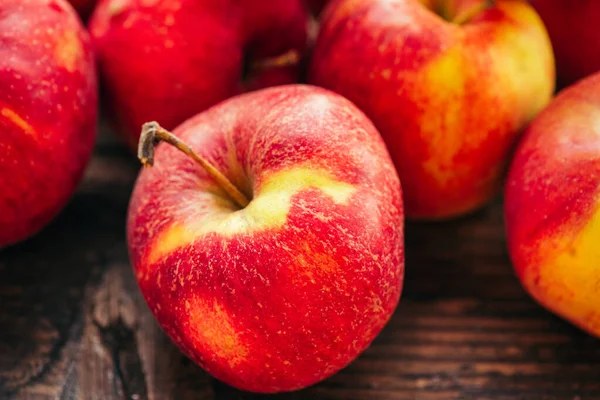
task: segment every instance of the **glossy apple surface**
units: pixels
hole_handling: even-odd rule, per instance
[[[95,136],[97,112],[97,88],[93,57],[88,36],[71,6],[65,0],[3,0],[0,5],[0,138],[0,247],[26,239],[41,229],[61,210],[72,194],[89,159]]]
[[[507,183],[505,205],[509,250],[517,273],[527,291],[543,306],[592,334],[600,337],[600,93],[600,74],[595,74],[562,91],[529,127],[512,163]]]
[[[212,163],[252,200],[243,210],[236,206],[196,163],[170,146],[159,144],[154,167],[142,170],[135,187],[129,208],[128,237],[131,258],[141,291],[161,326],[183,352],[217,378],[235,387],[256,392],[281,392],[306,387],[334,374],[358,356],[373,340],[392,315],[400,296],[404,272],[403,210],[399,180],[382,139],[370,121],[350,101],[323,89],[300,85],[286,85],[237,96],[202,113],[177,128],[174,133]]]
[[[227,98],[242,92],[268,86],[297,82],[300,67],[299,62],[307,43],[307,12],[301,0],[152,0],[100,0],[89,24],[96,48],[107,97],[107,102],[126,141],[135,149],[142,124],[154,119],[167,129],[171,129],[195,114]]]
[[[558,81],[561,88],[569,85],[580,79],[600,70],[600,36],[599,32],[600,20],[600,2],[596,0],[575,0],[571,1],[559,0],[531,0],[531,4],[535,7],[547,27],[554,49],[557,67]]]
[[[426,219],[448,218],[467,213],[480,207],[499,191],[504,170],[511,149],[523,128],[548,103],[553,92],[555,79],[553,55],[548,35],[538,15],[525,1],[445,0],[434,1],[396,0],[339,0],[327,7],[321,19],[321,29],[311,63],[309,82],[338,92],[357,104],[373,121],[383,136],[397,167],[403,187],[407,217]]]

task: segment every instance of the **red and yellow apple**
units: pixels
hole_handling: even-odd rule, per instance
[[[173,133],[225,176],[250,202],[241,208],[192,158],[165,144],[157,146],[154,167],[142,169],[133,193],[128,213],[128,240],[131,259],[141,291],[162,328],[185,354],[219,379],[238,388],[256,392],[279,392],[302,388],[326,378],[347,365],[369,345],[392,315],[401,294],[404,266],[403,235],[403,209],[399,179],[384,143],[372,122],[349,101],[326,90],[305,85],[286,85],[238,95],[188,120]]]
[[[191,116],[235,94],[263,87],[297,82],[300,71],[300,60],[306,47],[308,14],[301,0],[151,0],[100,0],[89,23],[97,54],[109,104],[116,123],[132,148],[137,145],[141,124],[154,119],[169,130],[173,128]]]
[[[542,21],[526,1],[446,0],[338,0],[326,9],[310,67],[309,82],[338,92],[357,104],[373,121],[385,140],[399,173],[403,188],[406,214],[410,218],[433,219],[447,218],[470,212],[484,204],[499,191],[504,170],[511,149],[523,129],[549,101],[554,90],[555,75],[552,48]]]
[[[543,306],[592,334],[600,337],[600,72],[562,91],[528,128],[519,146],[509,172],[505,197],[505,215],[510,255],[523,286]]]
[[[530,0],[544,22],[548,30],[554,50],[557,68],[558,82],[561,88],[569,85],[582,78],[600,70],[600,0]]]
[[[95,138],[97,111],[97,89],[93,55],[89,38],[72,7],[64,0],[2,0],[0,7],[0,151],[0,247],[24,240],[40,230],[61,210],[72,194],[89,159]]]

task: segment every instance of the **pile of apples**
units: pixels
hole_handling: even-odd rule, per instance
[[[0,247],[26,240],[48,224],[72,196],[92,152],[98,113],[98,85],[102,88],[108,114],[124,141],[145,165],[133,190],[126,224],[131,259],[139,287],[161,327],[186,355],[228,385],[255,392],[289,391],[309,386],[339,371],[365,350],[390,319],[400,298],[404,276],[404,219],[445,220],[473,212],[490,202],[503,188],[508,246],[517,274],[527,291],[544,306],[592,334],[600,337],[600,71],[600,2],[548,0],[331,0],[161,0],[72,1],[79,14],[64,0],[3,0],[0,4]]]

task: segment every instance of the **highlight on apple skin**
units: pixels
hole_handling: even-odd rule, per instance
[[[554,90],[555,75],[552,48],[542,21],[526,1],[446,0],[429,1],[399,0],[340,0],[332,3],[325,11],[310,68],[309,83],[325,87],[341,94],[357,104],[373,121],[381,133],[395,162],[402,183],[407,218],[420,219],[444,219],[468,213],[484,205],[499,192],[510,152],[520,133],[549,101]]]
[[[38,232],[56,216],[72,195],[90,157],[95,137],[97,114],[97,85],[92,51],[89,38],[73,8],[64,0],[3,0],[0,4],[0,80],[0,198],[0,247],[22,241]]]
[[[153,119],[168,129],[172,129],[185,120],[215,104],[239,93],[265,87],[298,82],[300,62],[307,44],[308,13],[302,0],[155,0],[151,2],[144,0],[100,0],[89,22],[89,27],[99,59],[100,70],[112,116],[123,137],[132,149],[136,148],[142,124]]]
[[[404,275],[403,212],[400,182],[384,143],[370,120],[348,100],[327,90],[306,85],[287,85],[239,95],[201,113],[175,129],[174,134],[204,156],[252,201],[243,209],[239,208],[196,162],[165,143],[157,146],[154,167],[142,169],[133,193],[128,213],[128,243],[134,271],[147,304],[166,333],[184,353],[218,379],[243,390],[266,393],[296,390],[331,376],[356,358],[373,340],[391,317],[400,297]]]
[[[505,199],[505,217],[509,251],[516,271],[524,287],[541,305],[593,335],[600,337],[600,228],[600,72],[562,91],[528,128],[517,151],[508,176]]]
[[[544,22],[550,36],[555,54],[559,87],[562,88],[600,70],[600,36],[598,29],[600,22],[600,1],[594,0],[579,0],[575,1],[555,0],[529,0]]]

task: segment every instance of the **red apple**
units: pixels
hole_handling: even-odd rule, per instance
[[[288,391],[311,385],[335,373],[357,357],[373,340],[392,315],[400,296],[404,270],[403,233],[403,210],[399,180],[385,145],[372,123],[351,102],[327,90],[301,85],[286,85],[243,94],[226,101],[189,120],[174,131],[180,142],[155,124],[147,124],[141,140],[141,160],[152,163],[151,142],[165,140],[187,152],[187,156],[167,145],[157,146],[155,166],[141,171],[132,196],[128,219],[128,243],[133,266],[144,298],[164,330],[183,352],[217,378],[240,389],[258,392]],[[210,175],[196,161],[223,173]]]
[[[300,70],[299,61],[306,45],[308,17],[301,0],[151,0],[101,0],[90,21],[90,28],[98,54],[102,74],[112,110],[125,138],[133,149],[137,144],[141,124],[152,119],[170,129],[199,112],[235,94],[267,86],[296,82]]]
[[[69,1],[80,15],[83,19],[86,19],[91,15],[97,0],[69,0]]]
[[[527,291],[545,307],[592,334],[600,337],[600,110],[600,72],[562,91],[528,128],[515,156],[507,181],[505,207],[509,250],[517,273]]]
[[[97,89],[94,62],[89,39],[76,14],[66,0],[1,0],[0,9],[0,153],[0,247],[17,242],[29,237],[41,229],[61,210],[72,194],[89,159],[95,136],[97,112]]]
[[[492,2],[485,0],[341,0],[333,2],[326,10],[310,67],[309,82],[334,90],[357,104],[373,121],[385,139],[398,170],[403,187],[407,217],[429,219],[448,218],[469,212],[483,205],[499,191],[507,158],[519,134],[533,117],[548,103],[554,90],[554,62],[550,42],[541,20],[526,1],[499,0]]]
[[[567,86],[582,78],[600,70],[600,0],[531,0],[532,4],[536,9],[543,20],[548,30],[554,50],[556,59],[559,87]]]

